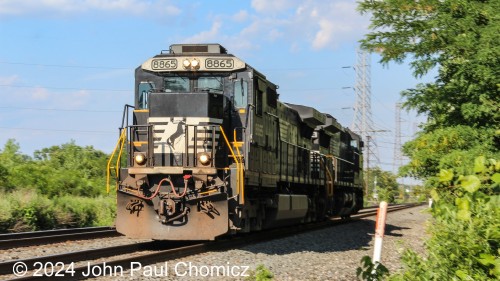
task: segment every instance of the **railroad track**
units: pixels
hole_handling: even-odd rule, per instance
[[[149,265],[164,261],[181,258],[209,251],[219,251],[239,247],[245,245],[284,237],[304,232],[356,221],[363,218],[375,215],[378,208],[368,208],[353,216],[348,220],[342,220],[339,218],[335,218],[321,222],[263,231],[240,236],[226,237],[220,240],[200,243],[192,242],[154,241],[103,248],[28,259],[0,262],[0,275],[11,274],[15,266],[21,262],[27,266],[28,273],[23,277],[12,279],[10,280],[42,280],[54,277],[51,276],[33,276],[31,270],[36,269],[35,264],[46,264],[55,265],[59,263],[66,265],[75,264],[70,275],[64,274],[57,279],[62,280],[71,280],[84,278],[84,273],[88,272],[89,268],[97,269],[97,272],[104,272],[105,268],[120,268],[124,270],[130,269],[132,265]],[[397,205],[389,206],[388,212],[393,212],[404,209],[420,206],[420,204],[411,204],[407,205]],[[118,258],[104,262],[89,262],[93,260],[111,257],[121,255],[128,255],[132,253],[136,255],[129,257]],[[85,265],[82,261],[89,261]]]
[[[44,231],[26,232],[18,233],[0,234],[0,249],[7,249],[21,247],[47,244],[60,242],[64,241],[79,240],[92,239],[108,237],[119,236],[120,234],[112,227],[89,227],[87,228],[82,228],[64,229]]]

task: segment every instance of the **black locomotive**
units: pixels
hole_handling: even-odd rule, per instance
[[[230,54],[220,44],[175,44],[166,51],[148,60],[135,70],[135,106],[126,106],[119,148],[126,152],[127,165],[117,168],[117,210],[116,229],[128,237],[167,240],[211,240],[223,234],[254,231],[277,226],[321,220],[328,216],[349,216],[363,207],[361,137],[338,123],[335,118],[307,106],[279,102],[276,85],[267,80],[265,76],[236,57]]]

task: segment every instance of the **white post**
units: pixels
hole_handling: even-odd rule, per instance
[[[376,225],[375,236],[374,248],[373,263],[378,262],[380,263],[382,247],[382,244],[385,228],[388,203],[384,201],[382,201],[378,210],[377,211]]]

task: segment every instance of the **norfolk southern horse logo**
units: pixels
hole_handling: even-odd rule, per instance
[[[140,212],[143,210],[144,206],[143,202],[140,200],[131,200],[126,206],[126,210],[130,211],[130,215],[131,214],[137,213],[137,217],[138,217]]]

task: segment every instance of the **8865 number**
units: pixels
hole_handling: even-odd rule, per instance
[[[232,69],[234,64],[232,59],[215,59],[207,58],[205,61],[205,68],[208,69]]]
[[[151,68],[154,70],[173,69],[176,69],[177,67],[177,60],[173,59],[156,59],[151,61]]]

